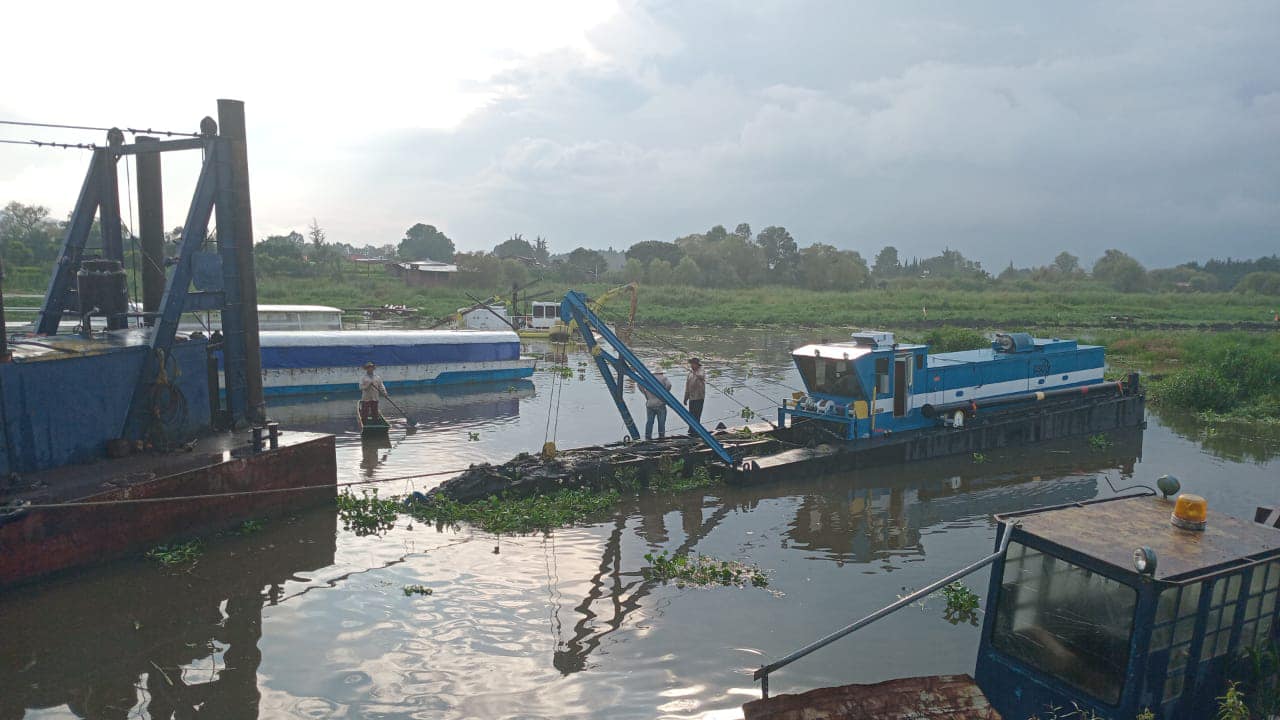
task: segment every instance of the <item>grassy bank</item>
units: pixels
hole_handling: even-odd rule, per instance
[[[1189,328],[1272,323],[1277,304],[1275,298],[1235,293],[1123,293],[1099,290],[1072,290],[1059,292],[931,290],[923,289],[820,292],[780,287],[741,289],[703,289],[688,287],[641,286],[637,322],[651,326],[878,326],[898,328],[928,328],[948,324],[982,329],[1026,327],[1102,327]],[[394,278],[379,276],[352,277],[340,282],[287,278],[262,279],[258,291],[261,302],[323,304],[347,308],[394,303],[421,308],[425,317],[442,317],[471,302],[468,296],[486,296],[493,290],[450,287],[426,289],[410,288]],[[548,285],[535,288],[549,299],[559,299],[568,288]],[[576,288],[591,294],[605,290],[604,285],[586,285]],[[616,312],[622,312],[624,300],[618,300]]]
[[[1197,333],[1137,333],[1106,335],[1098,339],[1108,347],[1109,361],[1115,368],[1146,370],[1151,401],[1159,406],[1194,413],[1206,420],[1220,421],[1224,420],[1280,422],[1280,333]]]
[[[1266,296],[1236,293],[1126,293],[1078,287],[1059,291],[948,290],[919,287],[845,292],[823,292],[776,286],[736,289],[705,289],[693,287],[641,285],[637,322],[648,326],[759,327],[875,326],[896,329],[926,329],[948,325],[980,329],[1136,327],[1164,329],[1214,327],[1221,329],[1242,323],[1252,327],[1272,324],[1280,302]],[[440,288],[412,288],[385,273],[347,273],[340,279],[266,277],[259,280],[259,302],[267,303],[321,304],[346,308],[398,304],[419,308],[424,318],[442,318],[473,302],[469,296],[481,298],[501,289],[451,286]],[[47,275],[20,269],[8,274],[6,293],[44,293]],[[548,282],[530,289],[549,300],[559,299],[570,287]],[[586,284],[575,287],[591,295],[604,291],[607,285]],[[623,313],[625,299],[618,299],[614,312]]]

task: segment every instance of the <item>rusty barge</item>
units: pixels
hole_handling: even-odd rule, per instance
[[[115,558],[173,538],[188,538],[332,497],[337,486],[333,436],[288,432],[267,421],[262,384],[244,110],[240,101],[219,100],[217,120],[206,116],[195,133],[168,133],[164,141],[138,130],[132,143],[118,127],[108,131],[106,145],[90,145],[91,160],[31,334],[0,333],[0,588]],[[174,255],[166,254],[161,179],[161,154],[174,151],[202,151],[200,172]],[[142,297],[130,299],[118,172],[120,160],[135,159]],[[222,316],[221,333],[179,332],[183,313],[214,310]]]

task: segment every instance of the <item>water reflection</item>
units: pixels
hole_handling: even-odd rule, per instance
[[[393,400],[424,428],[495,421],[500,422],[518,418],[520,411],[520,402],[536,395],[534,383],[527,379],[506,382],[407,389],[395,392]],[[304,428],[311,431],[343,435],[357,430],[356,408],[359,397],[357,392],[273,399],[269,408],[270,417],[287,428]],[[394,406],[384,402],[381,410],[394,424],[401,425],[399,413]]]
[[[23,718],[25,709],[66,707],[74,715],[87,718],[123,718],[143,712],[150,718],[201,717],[219,718],[258,717],[258,675],[263,607],[281,603],[284,584],[299,574],[332,565],[335,553],[335,517],[327,512],[270,523],[257,534],[226,539],[194,566],[180,571],[164,570],[149,562],[123,563],[45,585],[12,591],[0,600],[0,617],[4,618],[4,641],[0,659],[4,691],[0,693],[0,718]]]
[[[1216,457],[1237,462],[1265,463],[1280,456],[1280,425],[1273,423],[1223,423],[1207,422],[1190,413],[1183,411],[1163,411],[1154,407],[1151,412],[1159,417],[1161,422],[1185,438],[1200,443],[1202,448]]]

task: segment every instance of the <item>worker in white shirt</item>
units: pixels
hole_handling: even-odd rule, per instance
[[[371,360],[364,365],[365,374],[361,377],[359,382],[361,393],[360,412],[364,421],[376,421],[380,416],[378,406],[379,397],[389,397],[381,377],[375,374],[376,365]]]

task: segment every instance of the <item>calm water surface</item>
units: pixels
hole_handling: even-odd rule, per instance
[[[403,520],[381,537],[356,537],[327,510],[268,520],[260,532],[212,539],[195,567],[167,571],[142,560],[119,563],[0,596],[0,718],[341,717],[738,717],[740,704],[759,695],[751,670],[990,551],[994,536],[991,513],[1093,498],[1170,471],[1219,510],[1243,515],[1278,498],[1280,438],[1256,432],[1212,431],[1185,419],[1152,417],[1146,432],[1125,434],[1101,451],[1083,442],[993,453],[980,465],[967,458],[828,477],[799,476],[767,485],[632,500],[593,523],[543,536],[497,538],[468,528],[441,531]],[[389,478],[507,458],[553,438],[563,447],[618,440],[624,430],[587,355],[569,354],[573,378],[559,379],[545,360],[531,382],[394,396],[419,423],[416,434],[397,423],[390,448],[362,448],[352,417],[353,396],[272,407],[286,425],[337,434],[340,480]],[[940,599],[911,607],[781,671],[770,682],[777,693],[918,674],[972,672],[978,628],[945,622]],[[766,413],[798,384],[786,351],[816,335],[733,332],[702,335],[689,331],[638,340],[650,362],[679,359],[677,348],[703,355],[721,392],[710,391],[705,419],[740,423],[743,407]],[[679,589],[643,580],[644,555],[662,548],[754,562],[771,572],[770,589]],[[430,488],[434,481],[402,480],[379,485],[383,495]],[[433,595],[406,597],[401,589],[410,584],[430,587]],[[629,387],[630,406],[643,419],[642,401]],[[684,383],[682,365],[669,371],[678,392]],[[985,594],[985,573],[967,584]]]

